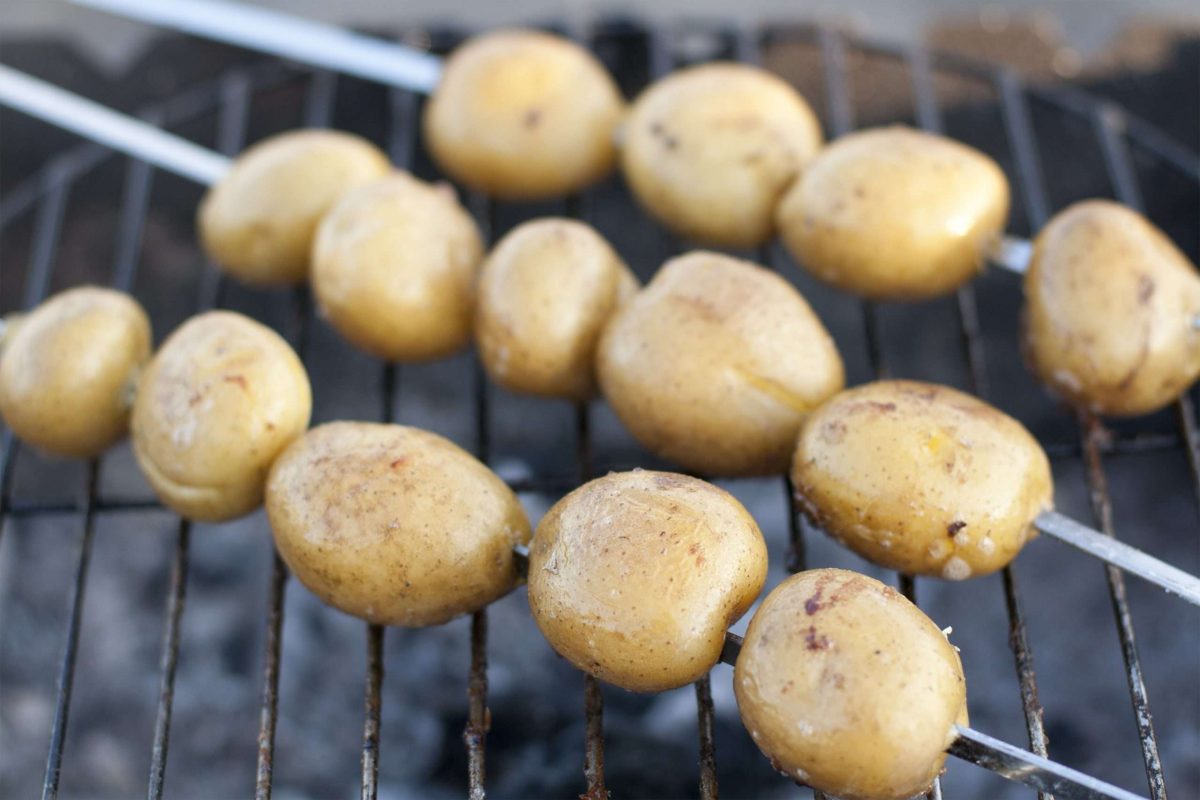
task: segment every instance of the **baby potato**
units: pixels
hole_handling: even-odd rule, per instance
[[[141,377],[133,407],[132,438],[134,453],[143,472],[162,502],[185,518],[200,521],[224,521],[247,514],[261,503],[268,470],[278,454],[307,428],[311,409],[311,390],[303,365],[287,343],[272,330],[238,313],[214,310],[189,319],[164,342]]]
[[[483,365],[492,381],[513,391],[582,400],[595,393],[594,355],[601,330],[618,305],[638,290],[637,279],[603,237],[590,226],[570,219],[550,218],[523,223],[498,242],[481,268],[475,334]]]
[[[844,368],[832,339],[799,293],[783,278],[752,263],[701,250],[668,261],[648,285],[615,314],[602,335],[598,351],[598,374],[602,391],[619,418],[644,447],[690,470],[717,475],[757,475],[786,471],[800,423],[810,410],[844,386]]]
[[[528,599],[536,623],[554,649],[581,670],[631,691],[654,692],[679,687],[701,678],[720,658],[726,627],[742,616],[760,593],[767,570],[766,544],[754,520],[734,496],[704,481],[679,474],[636,470],[598,478],[573,491],[552,507],[537,527],[529,556]]]
[[[476,611],[512,590],[519,580],[512,547],[530,540],[530,525],[514,493],[486,466],[448,440],[424,430],[393,424],[334,422],[316,427],[286,449],[271,469],[265,503],[279,554],[299,580],[325,603],[373,623],[415,627],[442,623],[461,614]]]
[[[742,719],[757,745],[778,769],[813,788],[845,800],[903,800],[926,792],[943,768],[947,748],[957,738],[955,724],[967,724],[965,681],[959,656],[942,631],[912,603],[890,587],[870,577],[841,569],[821,569],[795,574],[770,593],[752,619],[736,663],[733,687]]]
[[[959,580],[996,571],[1009,563],[1034,534],[1033,519],[1052,506],[1052,480],[1047,456],[1037,442],[1019,422],[974,397],[944,386],[908,381],[878,381],[840,393],[811,414],[804,423],[797,441],[791,475],[799,502],[808,517],[830,535],[872,562],[903,572]]]
[[[1075,405],[1102,414],[1128,417],[1153,412],[1169,404],[1200,378],[1200,276],[1182,252],[1146,218],[1131,209],[1109,201],[1091,200],[1077,203],[1056,215],[1039,233],[1024,284],[1025,296],[1022,342],[1027,362],[1042,381]]]
[[[227,272],[246,283],[264,285],[299,283],[307,278],[313,237],[321,217],[350,189],[385,175],[392,169],[385,154],[366,140],[343,132],[311,129],[287,132],[267,139],[243,151],[227,174],[207,192],[198,211],[198,229],[204,251]]]
[[[588,51],[565,38],[541,32],[515,29],[477,35],[458,48],[447,58],[442,76],[426,108],[423,123],[426,142],[436,163],[457,181],[495,197],[512,200],[545,199],[572,193],[597,181],[610,171],[616,157],[614,131],[624,112],[624,103],[615,83],[602,64]]]
[[[128,295],[105,288],[82,286],[57,294],[14,323],[4,336],[0,353],[0,414],[16,436],[28,444],[52,454],[85,458],[96,457],[127,433],[134,384],[151,351],[150,322],[139,304]]]
[[[680,70],[652,84],[633,102],[624,128],[621,162],[626,181],[641,204],[665,225],[682,236],[714,245],[750,248],[761,244],[773,236],[775,203],[823,143],[819,123],[805,100],[785,81],[758,67],[736,63],[711,63]]]
[[[312,287],[319,311],[345,339],[375,356],[394,361],[419,361],[445,356],[463,347],[470,340],[476,276],[483,249],[478,228],[448,186],[428,184],[400,171],[346,193],[320,224],[313,251]]]
[[[987,254],[1001,236],[1009,211],[1009,187],[1004,173],[994,161],[981,152],[945,137],[896,125],[848,134],[834,141],[814,158],[777,206],[776,219],[785,246],[802,266],[820,279],[842,289],[875,300],[918,300],[947,294],[974,277],[983,266]]]

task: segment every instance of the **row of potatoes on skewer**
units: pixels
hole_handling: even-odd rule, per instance
[[[836,344],[795,287],[763,266],[700,250],[668,261],[644,289],[601,234],[579,221],[551,218],[519,225],[486,253],[478,228],[450,189],[396,170],[372,144],[343,132],[303,131],[279,135],[247,150],[204,200],[197,218],[204,249],[232,275],[255,285],[309,281],[320,313],[347,340],[376,356],[402,362],[443,357],[474,341],[490,379],[512,390],[580,401],[600,392],[646,448],[692,472],[720,476],[790,473],[803,511],[821,528],[877,564],[957,580],[1003,568],[1033,534],[1032,520],[1053,503],[1047,455],[1019,422],[961,391],[909,381],[881,381],[847,390]],[[528,544],[529,601],[538,625],[558,652],[582,669],[633,691],[658,691],[695,681],[719,660],[725,631],[761,594],[767,551],[756,522],[731,495],[695,477],[637,470],[596,479],[560,500],[533,531],[515,495],[487,466],[436,434],[400,425],[336,422],[308,430],[312,392],[301,361],[278,334],[238,314],[214,310],[187,321],[154,352],[147,314],[127,295],[87,286],[65,292],[5,326],[0,352],[0,412],[17,437],[52,453],[93,458],[131,430],[135,458],[162,502],[191,520],[227,521],[265,504],[279,552],[298,579],[329,604],[374,623],[432,625],[488,605],[522,580],[514,548]],[[497,197],[527,199],[568,194],[604,176],[618,159],[629,187],[649,213],[690,240],[746,248],[779,236],[798,261],[822,280],[872,299],[923,299],[952,291],[979,272],[1008,219],[1009,191],[1003,173],[986,155],[945,138],[898,127],[853,133],[823,147],[816,117],[790,86],[756,67],[717,63],[683,70],[650,87],[627,112],[609,76],[586,51],[548,35],[508,31],[474,39],[452,57],[423,121],[431,153],[449,176]],[[815,570],[793,577],[770,594],[751,623],[734,675],[739,707],[755,741],[782,771],[846,799],[907,797],[929,787],[967,710],[961,663],[942,631],[897,592],[867,577],[839,570]],[[1200,375],[1200,280],[1184,256],[1143,217],[1114,203],[1090,200],[1059,213],[1038,236],[1026,277],[1023,346],[1033,371],[1072,403],[1106,414],[1145,414],[1173,400]]]

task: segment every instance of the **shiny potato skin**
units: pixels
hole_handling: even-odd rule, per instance
[[[829,795],[847,800],[903,800],[924,793],[943,769],[947,748],[957,736],[953,725],[967,723],[965,683],[959,656],[942,632],[925,614],[891,587],[864,575],[840,569],[817,569],[793,575],[769,594],[751,621],[735,666],[734,689],[742,719],[757,745],[779,770]]]
[[[307,429],[311,408],[311,390],[303,365],[287,343],[270,329],[238,313],[213,310],[185,321],[161,346],[140,379],[132,415],[133,451],[145,476],[163,503],[187,519],[216,522],[243,516],[261,505],[268,469],[281,451]]]
[[[637,291],[638,281],[604,238],[587,224],[568,219],[544,218],[519,225],[496,244],[480,270],[475,336],[482,362],[492,381],[512,391],[578,400],[587,399],[595,393],[595,350],[602,328],[619,303]]]
[[[363,138],[337,131],[310,129],[287,132],[264,140],[245,150],[236,160],[228,173],[206,193],[198,211],[198,226],[201,243],[207,254],[228,273],[249,284],[272,285],[300,283],[308,277],[312,242],[319,220],[348,190],[387,174],[392,166],[384,153]]]
[[[151,353],[151,326],[140,304],[126,294],[104,288],[84,286],[62,291],[13,323],[0,344],[0,416],[19,439],[38,449],[57,455],[84,458],[95,457],[124,436],[128,430],[132,392],[139,373]]]
[[[477,611],[510,591],[519,582],[512,547],[530,540],[530,524],[514,493],[484,465],[447,439],[420,429],[392,424],[333,422],[316,427],[291,445],[272,467],[266,493],[266,506],[278,552],[300,581],[327,604],[373,623],[413,627],[439,624],[461,614]]]
[[[805,100],[786,82],[761,68],[739,63],[717,62],[681,69],[650,85],[633,103],[623,129],[621,164],[626,180],[641,205],[676,234],[710,245],[749,248],[763,244],[775,234],[774,211],[777,201],[823,143],[819,123]]]
[[[711,252],[697,251],[668,261],[648,285],[617,311],[602,335],[598,353],[598,374],[603,394],[626,427],[647,449],[694,472],[728,476],[780,473],[787,469],[801,421],[811,409],[844,386],[844,368],[832,339],[799,293],[781,277],[753,264]]]
[[[425,140],[436,163],[456,181],[498,198],[510,200],[547,199],[573,193],[603,178],[617,159],[613,133],[624,113],[624,102],[611,76],[591,53],[565,38],[533,30],[507,29],[472,37],[449,56],[439,83],[425,109],[423,124]]]
[[[1088,200],[1073,205],[1053,217],[1038,235],[1025,283],[1022,341],[1026,361],[1041,380],[1074,405],[1103,415],[1134,416],[1160,410],[1189,388],[1200,375],[1200,277],[1186,257],[1158,228],[1132,209],[1106,200]]]
[[[837,139],[814,157],[777,206],[776,219],[783,242],[802,267],[820,279],[846,291],[875,300],[919,300],[947,294],[974,277],[983,266],[988,250],[1000,239],[1008,217],[1010,193],[1006,177],[997,164],[981,152],[943,136],[896,126],[854,132]]]
[[[347,341],[380,358],[402,362],[423,361],[448,355],[464,347],[470,340],[477,273],[483,250],[479,229],[448,186],[427,184],[401,171],[348,192],[321,221],[313,249],[312,285],[319,312]]]
[[[595,479],[561,499],[539,523],[530,549],[528,596],[534,619],[554,649],[581,670],[620,687],[636,692],[655,692],[683,686],[702,677],[720,658],[726,627],[746,612],[761,590],[768,566],[765,544],[755,521],[732,495],[701,480],[673,473],[636,470]]]
[[[872,562],[907,573],[959,580],[993,572],[1008,564],[1036,532],[1031,523],[1039,513],[1052,507],[1053,489],[1048,459],[1039,444],[1019,422],[970,395],[943,386],[909,381],[878,381],[842,392],[813,412],[803,424],[796,446],[791,475],[799,501],[807,516],[827,533]]]

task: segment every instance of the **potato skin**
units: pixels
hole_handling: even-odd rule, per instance
[[[1048,458],[1038,443],[1019,422],[974,397],[947,387],[910,381],[879,381],[842,392],[812,413],[804,423],[797,442],[791,475],[798,499],[807,516],[830,535],[872,562],[904,572],[958,580],[991,573],[1008,564],[1035,533],[1032,523],[1037,514],[1052,507],[1053,490]]]
[[[60,292],[14,323],[0,345],[0,414],[16,436],[31,446],[57,455],[85,458],[95,457],[124,436],[128,430],[132,390],[141,369],[150,356],[151,330],[147,316],[135,299],[117,291],[91,286],[83,286]]]
[[[1026,304],[1023,315],[1022,343],[1027,362],[1042,381],[1074,405],[1102,414],[1126,417],[1154,412],[1170,403],[1200,378],[1200,333],[1195,322],[1200,314],[1200,277],[1188,259],[1159,229],[1134,210],[1106,200],[1090,200],[1074,204],[1051,219],[1036,239],[1033,256],[1024,283]]]
[[[195,316],[178,328],[161,346],[140,379],[132,417],[132,449],[143,472],[162,502],[185,518],[200,521],[225,521],[249,513],[261,503],[268,470],[278,454],[307,428],[311,409],[311,390],[303,365],[287,343],[270,329],[238,313],[215,310]]]
[[[621,156],[623,174],[641,205],[673,231],[685,237],[708,244],[750,248],[761,244],[773,237],[775,203],[823,143],[819,123],[805,100],[786,82],[763,69],[745,64],[718,62],[682,69],[651,85],[633,102],[625,125]]]
[[[475,336],[482,362],[492,381],[513,391],[579,400],[587,399],[595,393],[595,349],[603,327],[618,304],[638,290],[638,280],[603,237],[590,226],[572,219],[544,218],[518,225],[497,244],[484,262],[480,275]]]
[[[464,347],[470,339],[477,272],[483,250],[479,229],[447,185],[433,186],[401,171],[348,192],[321,221],[313,249],[312,287],[319,311],[346,340],[378,357],[394,361],[420,361],[446,356]]]
[[[307,278],[313,237],[321,217],[350,189],[383,176],[392,169],[385,154],[363,138],[336,131],[311,129],[287,132],[267,139],[243,151],[227,174],[207,192],[198,210],[198,232],[205,252],[228,273],[249,284],[268,285],[300,283]]]
[[[833,341],[800,294],[781,277],[751,263],[700,250],[668,261],[650,283],[616,313],[603,333],[598,352],[598,373],[602,391],[619,418],[646,448],[692,471],[716,475],[755,475],[786,471],[801,421],[810,410],[844,386],[844,368]]]
[[[326,603],[373,623],[414,627],[439,624],[464,613],[476,611],[512,590],[519,580],[511,548],[530,539],[530,525],[515,495],[491,470],[450,441],[425,430],[392,424],[333,422],[314,428],[288,448],[272,467],[267,487],[266,506],[278,551],[297,578]]]
[[[735,668],[734,689],[742,719],[757,745],[778,769],[816,789],[845,800],[903,800],[925,792],[942,770],[947,748],[957,736],[953,725],[967,723],[965,680],[958,654],[935,624],[900,593],[870,577],[841,569],[819,569],[793,575],[769,594],[751,621]]]
[[[535,621],[554,649],[581,670],[631,691],[654,692],[683,686],[700,678],[719,660],[726,628],[746,612],[761,591],[767,568],[766,547],[756,522],[732,495],[701,480],[673,473],[636,470],[595,479],[561,499],[540,522],[530,549],[528,597]]]
[[[423,123],[426,142],[437,165],[457,181],[495,197],[511,200],[547,199],[577,191],[607,175],[616,160],[614,131],[624,113],[624,103],[613,79],[594,55],[563,37],[530,30],[510,29],[475,36],[450,54],[439,83],[426,107]]]
[[[812,159],[777,207],[776,218],[783,242],[796,260],[816,277],[839,288],[875,300],[919,300],[947,294],[974,277],[983,266],[987,251],[1000,239],[1009,213],[1009,186],[1000,167],[984,153],[942,136],[895,126],[850,133],[833,142]]]

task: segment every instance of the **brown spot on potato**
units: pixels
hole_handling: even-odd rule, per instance
[[[240,386],[243,390],[247,390],[247,383],[244,376],[240,374],[235,374],[231,375],[222,376],[224,381],[230,383],[234,383]]]
[[[523,117],[522,121],[525,127],[530,128],[535,128],[541,123],[542,113],[541,109],[533,108],[526,111]]]
[[[952,538],[961,530],[966,527],[967,523],[961,520],[955,520],[947,525],[947,533]]]
[[[810,616],[813,615],[822,608],[820,601],[822,597],[822,589],[819,588],[813,595],[806,600],[804,606],[806,614]]]
[[[816,630],[814,626],[810,626],[805,636],[806,648],[811,651],[817,651],[826,650],[831,647],[831,641],[824,635],[817,634]]]
[[[1140,275],[1138,281],[1138,303],[1142,305],[1146,305],[1154,293],[1156,285],[1153,279],[1147,275]]]

